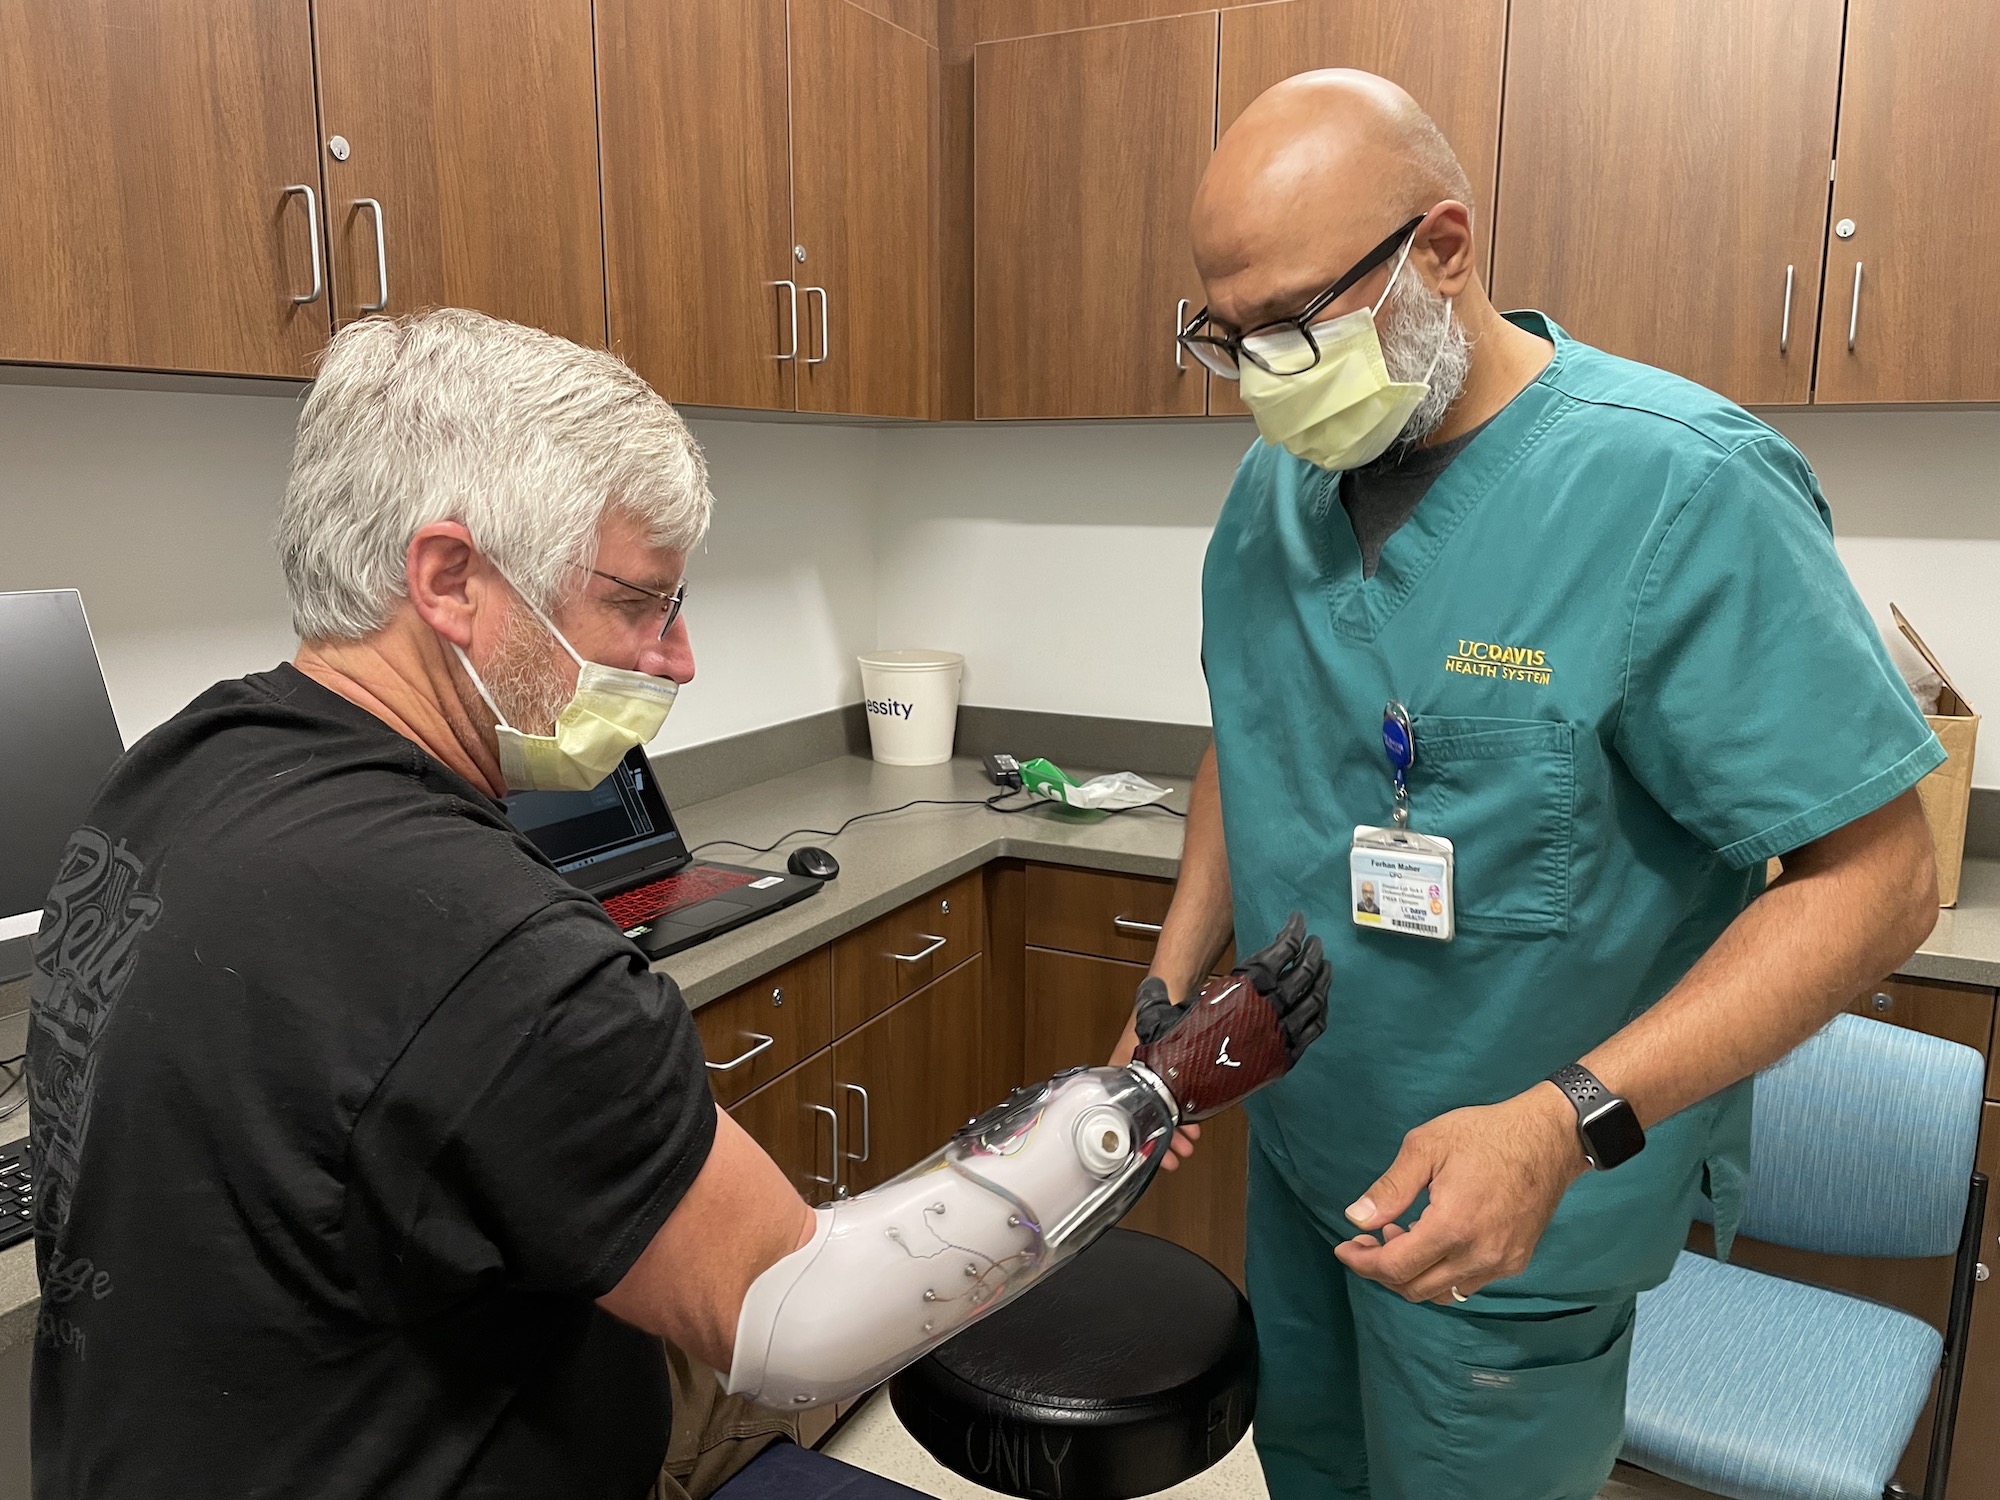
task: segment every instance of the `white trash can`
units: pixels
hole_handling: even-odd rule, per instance
[[[859,657],[873,757],[880,764],[902,766],[939,765],[951,759],[963,663],[961,654],[939,651],[903,650],[871,652]]]

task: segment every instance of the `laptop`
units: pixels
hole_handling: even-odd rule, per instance
[[[812,896],[825,882],[809,877],[692,860],[642,747],[634,747],[610,776],[588,792],[523,792],[504,799],[508,817],[569,880],[596,898],[629,938],[653,959],[672,954]]]

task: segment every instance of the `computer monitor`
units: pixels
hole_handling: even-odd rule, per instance
[[[642,746],[629,751],[617,769],[594,789],[583,792],[522,792],[504,799],[509,820],[536,845],[558,870],[577,884],[594,891],[611,881],[686,860],[686,849]]]
[[[84,819],[95,791],[124,748],[107,693],[79,592],[72,590],[0,593],[0,982],[19,977],[29,969],[29,945],[65,842]]]

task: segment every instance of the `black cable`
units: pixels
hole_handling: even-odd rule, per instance
[[[1023,794],[1020,789],[1004,789],[992,797],[984,799],[915,799],[891,808],[869,811],[850,817],[833,830],[802,828],[792,830],[767,845],[758,846],[731,839],[711,839],[688,850],[691,857],[709,848],[727,846],[755,854],[769,854],[793,838],[809,835],[830,839],[836,838],[857,822],[901,812],[918,806],[983,807],[994,812],[1006,814],[1024,813],[1043,805],[1066,806],[1032,794]],[[1185,820],[1186,814],[1160,803],[1150,803],[1136,807],[1110,810],[1117,813],[1156,810]],[[1014,795],[1031,795],[1029,802],[1013,806],[999,806],[1003,800]]]

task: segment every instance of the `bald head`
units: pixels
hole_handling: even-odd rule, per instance
[[[1195,261],[1209,292],[1210,308],[1220,320],[1239,329],[1288,314],[1339,276],[1399,225],[1447,200],[1467,204],[1471,193],[1466,176],[1440,130],[1410,95],[1386,79],[1357,70],[1333,69],[1295,75],[1261,94],[1225,132],[1198,187],[1190,223]]]

